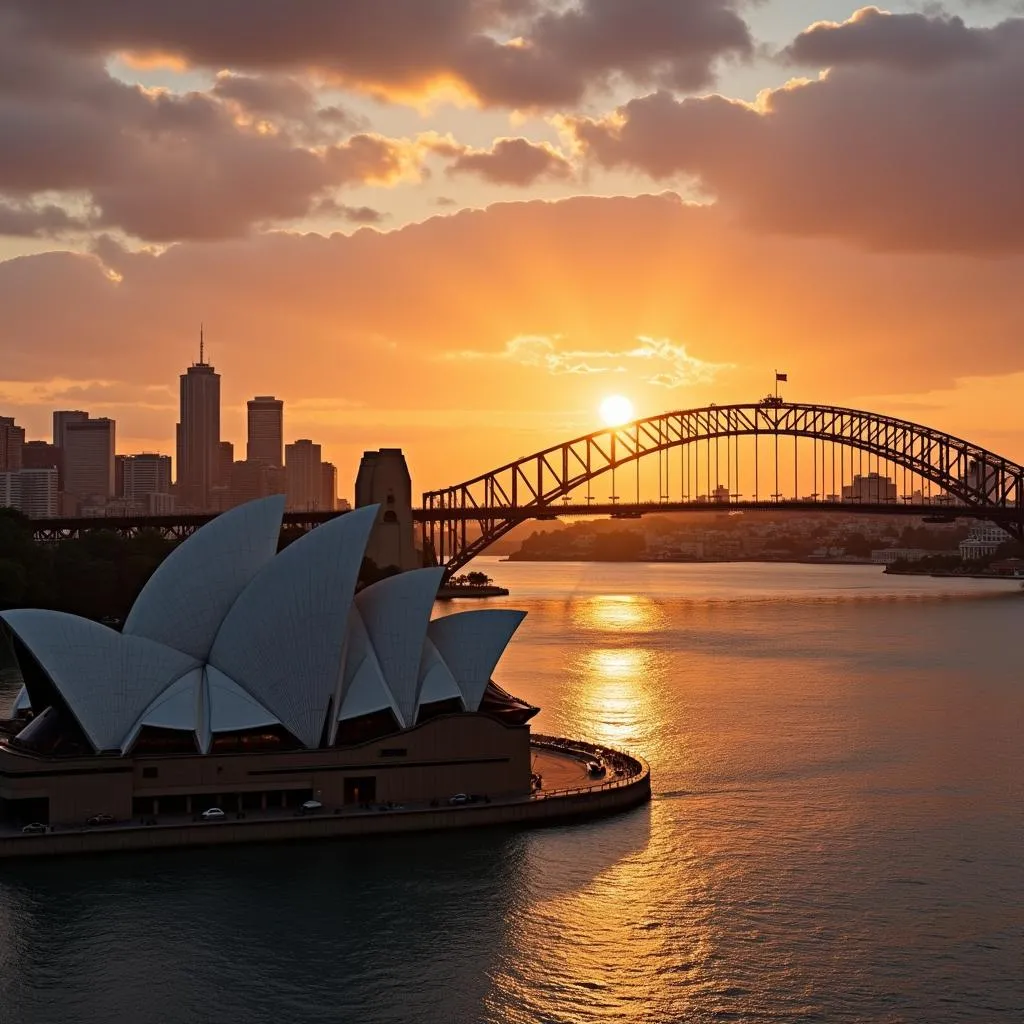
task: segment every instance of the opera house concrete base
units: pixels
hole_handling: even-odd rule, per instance
[[[495,826],[533,827],[569,823],[618,813],[648,802],[651,793],[649,767],[642,758],[581,742],[539,736],[528,748],[535,767],[550,773],[554,781],[527,794],[471,797],[464,803],[432,801],[388,807],[388,803],[332,806],[326,804],[311,813],[283,808],[243,812],[208,821],[171,813],[99,826],[55,825],[49,833],[25,834],[16,829],[0,835],[0,858],[75,855],[229,844],[340,839]],[[591,779],[585,765],[596,756],[604,759],[607,775]]]

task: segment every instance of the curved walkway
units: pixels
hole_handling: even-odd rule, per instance
[[[0,857],[63,855],[248,842],[290,841],[364,836],[510,824],[532,826],[561,823],[618,813],[650,800],[650,770],[644,759],[582,741],[538,735],[531,739],[536,774],[541,775],[541,786],[528,796],[439,806],[415,805],[366,809],[354,808],[297,817],[292,814],[255,814],[241,820],[229,817],[202,823],[189,819],[162,821],[156,824],[120,823],[92,828],[59,828],[44,834],[0,834]],[[599,759],[606,765],[607,774],[599,778],[588,776],[586,762]]]

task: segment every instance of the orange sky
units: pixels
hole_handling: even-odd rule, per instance
[[[223,376],[223,435],[241,443],[245,398],[271,392],[286,400],[286,437],[314,437],[337,464],[346,494],[362,449],[397,444],[408,451],[417,490],[443,485],[598,426],[596,407],[609,392],[629,395],[640,414],[761,397],[777,368],[790,372],[789,398],[866,407],[942,427],[1024,461],[1018,397],[1024,377],[1024,200],[1024,24],[993,3],[944,16],[816,4],[831,21],[811,27],[796,0],[749,8],[721,0],[635,0],[624,23],[603,0],[560,5],[514,0],[393,0],[363,7],[365,39],[346,20],[358,4],[325,5],[286,39],[258,14],[240,43],[214,1],[194,26],[154,0],[137,3],[133,19],[116,18],[112,2],[38,22],[28,0],[0,0],[0,133],[6,142],[0,182],[0,415],[15,415],[32,436],[48,437],[50,409],[75,406],[118,419],[119,450],[173,450],[177,376],[195,356],[199,320],[205,321],[209,356]]]

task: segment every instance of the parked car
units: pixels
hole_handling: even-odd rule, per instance
[[[35,822],[26,825],[22,828],[22,832],[26,834],[35,834],[46,833],[48,830],[48,826],[42,823]]]
[[[222,819],[225,817],[225,813],[221,808],[213,807],[202,812],[201,817],[206,820]]]
[[[454,806],[457,805],[464,805],[470,803],[470,797],[464,793],[458,793],[449,798],[449,804]]]
[[[99,826],[113,823],[115,819],[112,815],[102,813],[91,816],[85,823],[90,826]]]
[[[319,800],[311,799],[304,802],[301,806],[300,810],[302,814],[312,814],[322,810],[323,809],[323,805]]]

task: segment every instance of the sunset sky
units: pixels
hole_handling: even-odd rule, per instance
[[[199,324],[204,321],[209,357],[223,377],[223,436],[243,443],[245,399],[270,392],[286,401],[286,440],[311,436],[337,464],[345,495],[364,447],[406,448],[418,491],[463,478],[600,425],[597,409],[607,394],[627,395],[642,415],[703,404],[755,400],[771,388],[774,368],[789,372],[786,397],[892,413],[955,432],[1024,462],[1024,13],[1014,0],[892,4],[891,13],[832,0],[104,0],[0,0],[0,415],[15,415],[33,437],[49,438],[51,409],[63,406],[117,418],[119,451],[173,451],[178,375],[197,355]]]

